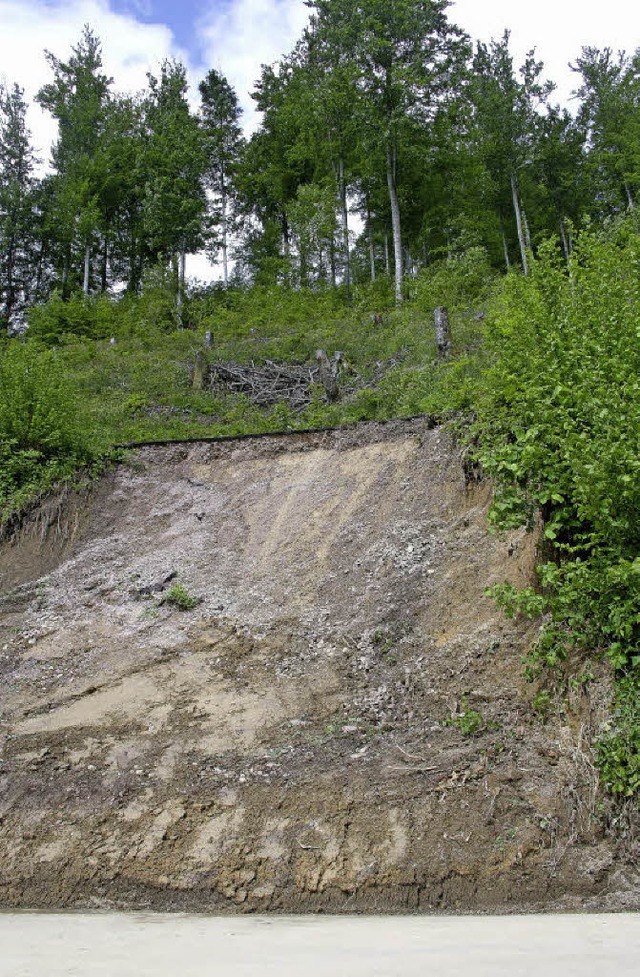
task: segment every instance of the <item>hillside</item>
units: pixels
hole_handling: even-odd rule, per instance
[[[99,907],[252,911],[398,911],[638,907],[637,871],[621,836],[604,835],[594,770],[583,740],[608,694],[604,678],[542,722],[520,664],[540,625],[507,619],[483,591],[506,578],[518,587],[534,581],[535,537],[520,530],[499,536],[485,531],[490,485],[466,482],[459,453],[445,432],[422,421],[396,422],[325,433],[140,449],[84,494],[52,500],[35,510],[0,553],[3,606],[0,643],[3,694],[0,724],[0,903],[6,907]]]

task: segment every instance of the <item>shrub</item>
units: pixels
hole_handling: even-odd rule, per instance
[[[598,649],[607,655],[617,677],[617,694],[608,746],[600,751],[609,788],[622,793],[637,790],[640,639],[640,348],[640,239],[634,226],[628,222],[599,235],[587,230],[580,236],[567,268],[552,243],[542,248],[529,279],[510,275],[490,315],[487,336],[490,364],[477,405],[481,461],[498,486],[491,518],[501,528],[533,523],[536,512],[542,513],[547,560],[539,569],[542,594],[498,588],[503,605],[521,611],[546,612],[549,619],[531,659],[532,673]],[[611,758],[622,750],[626,766],[616,761],[616,775],[611,774]],[[618,698],[630,683],[636,690],[635,697]]]
[[[77,400],[69,385],[67,376],[55,352],[15,340],[0,347],[0,503],[5,519],[32,495],[49,487],[59,479],[67,477],[80,467],[95,461],[103,454],[100,438],[82,417]]]
[[[182,612],[191,610],[197,606],[202,602],[201,598],[192,596],[181,584],[175,582],[163,596],[160,603],[166,603],[172,605]]]

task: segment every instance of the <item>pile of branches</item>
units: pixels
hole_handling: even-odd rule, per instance
[[[212,391],[246,395],[253,405],[260,407],[268,407],[284,400],[293,409],[301,410],[310,403],[312,398],[311,386],[319,382],[319,368],[303,365],[284,365],[268,360],[260,364],[217,363],[210,367],[209,380]]]
[[[262,363],[251,362],[247,364],[229,362],[212,364],[208,369],[206,382],[213,393],[245,395],[254,406],[268,408],[279,402],[286,402],[292,410],[302,410],[311,403],[315,387],[323,387],[327,401],[349,398],[362,389],[374,389],[389,370],[399,365],[406,356],[406,349],[385,360],[377,363],[370,378],[366,379],[357,373],[344,358],[343,354],[336,352],[330,358],[320,349],[316,355],[316,365],[302,364],[282,364],[269,360]]]

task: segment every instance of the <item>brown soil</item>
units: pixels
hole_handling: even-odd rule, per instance
[[[533,579],[535,541],[520,532],[501,537],[486,533],[489,485],[466,486],[460,459],[446,434],[414,420],[323,434],[139,450],[90,492],[49,503],[31,516],[17,537],[0,548],[0,682],[0,903],[6,907],[120,907],[249,911],[400,911],[638,907],[638,877],[627,850],[602,830],[594,771],[581,736],[592,709],[584,696],[543,724],[534,712],[520,662],[536,633],[536,624],[507,621],[483,590],[503,578],[521,584]],[[163,601],[171,575],[202,603],[186,613]],[[480,724],[474,735],[463,735],[474,719]]]

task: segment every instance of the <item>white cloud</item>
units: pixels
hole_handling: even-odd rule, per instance
[[[608,0],[604,5],[598,0],[537,0],[532,4],[516,3],[512,0],[454,0],[449,11],[450,20],[457,23],[471,34],[473,38],[487,41],[501,36],[505,28],[511,29],[511,49],[519,66],[525,53],[535,46],[537,57],[545,63],[545,76],[557,83],[556,100],[570,104],[571,92],[577,87],[578,78],[567,66],[579,56],[582,46],[609,47],[616,51],[622,49],[631,54],[640,41],[637,6],[630,0]]]
[[[89,23],[102,41],[105,72],[114,78],[116,90],[137,91],[146,85],[146,71],[153,71],[164,58],[177,55],[186,61],[186,55],[175,47],[170,29],[163,25],[139,23],[133,16],[112,13],[106,0],[50,0],[44,4],[41,0],[0,0],[0,78],[10,85],[16,82],[25,90],[25,96],[30,103],[41,86],[51,80],[51,71],[43,53],[46,48],[62,59],[67,57],[73,44],[77,42],[84,24]],[[56,134],[56,127],[49,115],[32,103],[29,113],[29,123],[39,155],[46,160],[50,145]]]
[[[259,76],[261,64],[272,64],[293,48],[309,18],[309,9],[302,0],[235,0],[221,8],[212,9],[204,15],[199,25],[199,34],[207,69],[212,67],[222,71],[235,89],[244,111],[243,123],[247,131],[253,130],[258,122],[258,114],[250,95]]]

